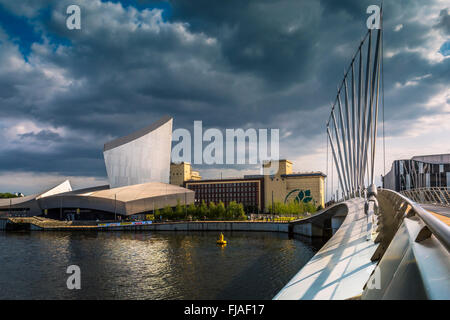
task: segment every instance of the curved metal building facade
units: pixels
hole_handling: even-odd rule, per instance
[[[0,215],[38,216],[42,215],[61,220],[68,219],[72,220],[115,219],[116,215],[127,216],[145,214],[168,206],[175,207],[178,203],[188,205],[194,202],[194,192],[181,186],[169,185],[172,130],[173,118],[166,116],[153,124],[134,133],[114,140],[104,145],[104,158],[110,185],[88,188],[73,191],[69,180],[45,192],[32,196],[10,199],[0,199]]]
[[[150,182],[158,182],[169,183],[172,130],[172,126],[173,118],[166,116],[149,126],[127,136],[116,139],[104,145],[104,158],[110,187],[114,188]]]

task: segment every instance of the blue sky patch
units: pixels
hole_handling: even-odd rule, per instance
[[[0,7],[0,26],[14,42],[19,46],[19,50],[25,58],[25,60],[31,51],[31,46],[33,43],[41,41],[41,33],[36,32],[35,28],[31,25],[28,19],[24,17],[19,17],[12,14],[5,10],[1,4]]]
[[[445,42],[440,48],[439,52],[444,56],[449,56],[450,54],[450,40],[449,40]]]

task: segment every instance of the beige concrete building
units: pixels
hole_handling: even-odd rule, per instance
[[[263,164],[263,169],[266,174],[264,176],[265,209],[268,210],[272,203],[272,198],[274,203],[275,202],[287,203],[291,201],[301,201],[307,203],[312,202],[316,207],[320,205],[324,208],[325,198],[325,192],[324,183],[326,175],[321,172],[301,173],[292,173],[292,163],[288,160],[278,160],[278,171],[275,173],[270,171],[270,168],[277,168],[276,164],[269,162]]]
[[[192,170],[191,164],[188,162],[183,162],[179,163],[171,163],[170,168],[170,184],[179,186],[183,186],[184,182],[187,181],[196,181],[201,180],[201,177],[198,171],[196,171]]]
[[[182,186],[195,191],[195,200],[197,203],[202,201],[209,202],[216,202],[221,201],[225,203],[232,201],[236,201],[245,205],[256,208],[260,211],[268,212],[273,200],[275,202],[287,203],[293,201],[297,201],[307,203],[312,202],[316,207],[320,205],[324,208],[325,198],[325,192],[324,183],[326,175],[321,172],[301,173],[293,173],[292,168],[292,162],[288,160],[280,160],[276,162],[267,162],[263,164],[263,169],[264,175],[249,175],[239,179],[202,180],[198,172],[193,171],[189,163],[180,163],[171,165],[171,184]]]

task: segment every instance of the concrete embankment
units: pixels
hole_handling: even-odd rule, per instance
[[[243,221],[187,221],[175,222],[153,223],[149,221],[124,221],[120,222],[114,221],[107,222],[83,221],[61,221],[49,219],[41,217],[5,218],[0,218],[0,230],[19,230],[42,231],[146,231],[144,230],[153,231],[257,231],[290,233],[308,237],[330,237],[339,227],[345,217],[346,211],[341,209],[346,206],[337,205],[325,210],[305,219],[288,222]]]
[[[97,230],[102,231],[129,230],[172,231],[256,231],[279,232],[289,232],[288,223],[270,222],[230,221],[197,221],[195,222],[184,222],[162,223],[156,223],[145,225],[118,226],[110,227],[101,227]]]
[[[7,219],[4,219],[0,218],[0,230],[4,230],[6,229]]]
[[[203,221],[181,222],[150,223],[146,222],[96,223],[95,222],[87,223],[72,222],[52,220],[39,217],[30,217],[26,218],[4,218],[0,219],[0,230],[19,230],[42,231],[147,231],[241,231],[256,231],[279,232],[289,232],[289,223],[271,222],[239,221]]]

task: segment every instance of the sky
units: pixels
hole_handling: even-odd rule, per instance
[[[371,0],[214,1],[210,0],[178,1],[23,0],[19,1],[0,0],[0,192],[21,192],[29,194],[44,190],[68,178],[75,188],[107,184],[102,150],[105,142],[147,126],[167,114],[174,118],[174,128],[193,130],[193,122],[201,119],[204,128],[265,128],[280,129],[280,157],[290,159],[296,172],[322,171],[331,177],[331,167],[326,162],[326,121],[344,71],[366,31],[367,7],[378,2]],[[375,172],[379,183],[379,176],[389,170],[393,160],[425,154],[450,153],[450,7],[448,1],[435,0],[384,0],[385,159],[384,164],[382,139],[378,140]],[[204,178],[231,177],[260,172],[255,166],[203,166],[196,167]],[[81,30],[68,30],[66,9],[72,3],[81,7]]]

